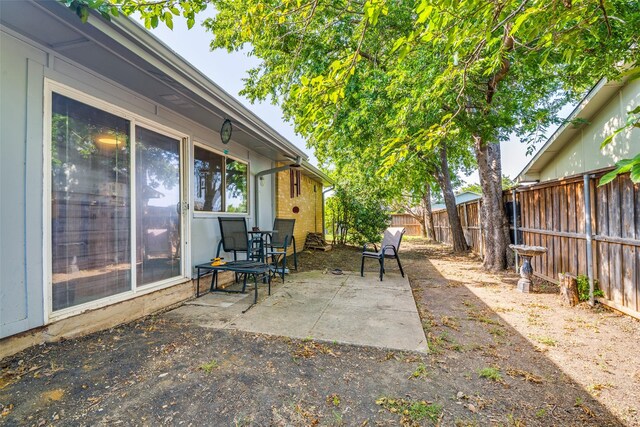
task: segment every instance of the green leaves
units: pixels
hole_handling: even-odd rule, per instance
[[[208,0],[163,0],[157,1],[135,0],[57,0],[62,2],[77,14],[83,22],[87,22],[90,9],[97,10],[103,18],[110,20],[112,16],[117,17],[121,14],[128,16],[135,13],[139,13],[147,29],[156,28],[160,23],[164,23],[169,29],[173,29],[173,17],[182,15],[186,20],[188,28],[192,28],[195,23],[195,16],[207,8]]]
[[[616,135],[631,129],[635,127],[636,128],[640,128],[640,104],[632,110],[633,111],[628,112],[628,116],[627,121],[625,125],[615,130],[611,135],[607,136],[600,146],[600,149],[603,149],[612,142]]]
[[[377,25],[379,17],[382,15],[387,15],[389,11],[385,0],[367,0],[364,4],[363,8],[364,12],[369,24],[373,25],[373,26]]]
[[[416,9],[416,13],[418,14],[418,19],[416,20],[416,24],[421,24],[426,22],[429,18],[431,14],[435,7],[429,2],[425,0],[422,0]]]
[[[421,170],[410,179],[423,180],[421,165],[428,164],[436,147],[445,143],[458,168],[469,167],[473,137],[495,144],[515,132],[528,142],[545,134],[546,127],[554,123],[561,105],[576,98],[601,77],[616,78],[621,74],[620,62],[637,68],[640,45],[636,28],[640,28],[640,12],[634,0],[619,0],[603,3],[607,15],[591,2],[574,0],[568,9],[563,2],[507,0],[496,3],[483,0],[391,2],[386,0],[366,0],[362,2],[322,2],[246,0],[242,2],[223,0],[110,0],[63,0],[81,18],[87,19],[86,7],[105,11],[107,15],[139,13],[148,29],[164,24],[172,29],[174,16],[184,16],[190,29],[195,23],[196,15],[211,3],[218,13],[203,24],[213,34],[211,47],[232,50],[247,49],[262,62],[248,73],[242,93],[252,101],[269,99],[281,105],[286,117],[295,123],[296,131],[306,137],[322,161],[333,162],[341,172],[356,163],[373,176],[388,178],[400,175],[404,167]],[[609,144],[622,129],[603,142]],[[626,126],[638,126],[632,118]]]
[[[632,159],[624,159],[616,163],[616,168],[601,177],[598,185],[602,186],[607,184],[614,180],[618,175],[624,174],[630,172],[630,177],[632,182],[636,183],[640,182],[640,153]]]

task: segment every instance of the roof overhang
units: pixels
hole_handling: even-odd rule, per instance
[[[541,171],[548,165],[569,142],[579,135],[581,130],[611,99],[620,89],[625,84],[625,80],[613,82],[609,82],[603,78],[591,89],[569,115],[565,121],[553,134],[538,151],[532,159],[516,177],[516,182],[534,182],[539,180]]]
[[[231,119],[234,126],[233,141],[275,161],[287,161],[298,157],[307,158],[305,152],[294,145],[206,76],[173,51],[139,24],[126,17],[113,18],[110,23],[94,12],[90,15],[87,23],[83,24],[75,14],[57,1],[0,1],[0,21],[1,25],[23,36],[55,56],[69,60],[106,78],[167,109],[177,113],[216,132],[226,118]]]
[[[324,186],[334,185],[334,181],[330,177],[307,161],[302,161],[301,166],[305,174],[310,176],[316,180],[322,183],[323,187]]]

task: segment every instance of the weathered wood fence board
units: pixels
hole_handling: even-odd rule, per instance
[[[627,175],[620,176],[605,186],[598,187],[597,183],[604,170],[592,176],[590,181],[593,263],[594,276],[605,295],[606,302],[617,308],[640,315],[640,184],[634,184]],[[561,272],[587,276],[587,249],[583,176],[577,176],[518,189],[516,193],[516,203],[519,214],[516,219],[519,243],[548,247],[548,253],[532,260],[535,274],[547,280],[558,283]],[[467,241],[474,252],[483,255],[484,251],[479,220],[480,200],[459,205],[458,210]],[[451,235],[446,211],[434,212],[434,221],[437,241],[451,244]],[[512,217],[512,191],[505,191],[503,195],[507,216]]]
[[[405,230],[405,235],[414,236],[422,236],[422,226],[415,218],[408,214],[392,214],[391,227],[404,227],[406,231]]]

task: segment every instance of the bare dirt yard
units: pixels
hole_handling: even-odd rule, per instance
[[[400,254],[408,274],[431,350],[430,354],[394,352],[388,350],[268,336],[176,325],[161,314],[86,337],[31,348],[0,362],[0,425],[239,425],[312,426],[317,425],[392,426],[399,425],[494,426],[640,426],[640,321],[601,308],[563,307],[553,288],[540,283],[535,294],[521,294],[514,289],[517,277],[514,273],[491,274],[484,272],[474,255],[453,255],[447,247],[427,244],[421,239],[406,239]],[[359,270],[359,249],[346,247],[326,252],[303,253],[300,259],[301,270]],[[369,260],[366,271],[375,287],[377,262]],[[388,270],[395,271],[398,267],[390,260]]]

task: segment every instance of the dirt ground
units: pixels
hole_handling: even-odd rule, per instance
[[[82,338],[31,348],[0,362],[0,425],[264,425],[289,426],[326,425],[383,426],[406,425],[478,426],[621,425],[640,426],[640,321],[607,310],[563,307],[552,287],[539,285],[535,294],[521,294],[515,290],[516,274],[487,274],[473,255],[452,255],[447,247],[427,244],[420,239],[405,239],[401,253],[403,266],[408,273],[432,353],[428,354],[391,352],[384,350],[193,327],[187,330],[158,315]],[[301,270],[360,269],[359,248],[337,248],[329,252],[303,253],[299,261]],[[367,274],[375,287],[377,262],[368,259]],[[387,264],[389,271],[398,269],[392,261]]]

